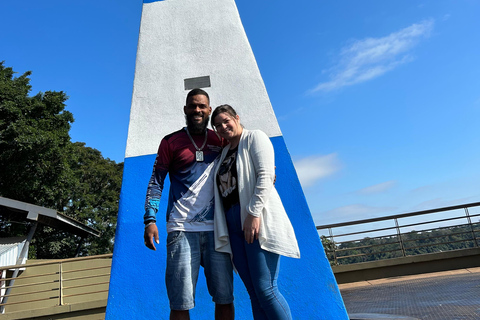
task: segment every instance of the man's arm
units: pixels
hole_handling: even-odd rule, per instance
[[[156,217],[164,185],[164,181],[168,172],[169,154],[167,141],[163,139],[159,147],[159,148],[151,177],[148,185],[145,203],[145,207],[144,222],[145,226],[144,237],[144,242],[147,247],[152,250],[156,250],[153,240],[158,244],[159,242],[158,229],[156,225]]]

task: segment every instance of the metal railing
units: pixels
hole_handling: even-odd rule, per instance
[[[480,222],[472,223],[472,218],[480,217],[480,202],[466,204],[381,217],[319,226],[316,227],[321,237],[326,254],[331,263],[335,265],[356,263],[429,253],[468,248],[479,247],[480,239]],[[468,209],[474,210],[473,215]]]
[[[57,306],[81,302],[86,302],[107,299],[109,283],[112,253],[96,256],[49,261],[2,267],[1,274],[7,274],[6,278],[1,279],[1,285],[0,306],[7,312],[18,311]],[[18,269],[23,270],[16,279],[10,276]]]

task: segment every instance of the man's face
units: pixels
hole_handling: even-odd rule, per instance
[[[184,112],[186,116],[186,120],[189,131],[195,133],[199,133],[203,132],[206,128],[208,124],[210,114],[212,110],[209,104],[209,101],[207,97],[203,95],[194,95],[188,99],[187,104],[184,108]]]

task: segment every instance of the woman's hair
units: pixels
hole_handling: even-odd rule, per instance
[[[217,116],[222,113],[226,113],[233,118],[236,119],[237,114],[235,110],[230,105],[226,104],[216,107],[212,114],[211,119],[211,125],[213,129],[214,127],[214,120],[216,117]]]

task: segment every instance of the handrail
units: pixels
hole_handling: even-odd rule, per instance
[[[408,217],[421,215],[435,213],[443,211],[449,211],[458,209],[462,209],[471,207],[480,206],[480,202],[452,206],[426,210],[407,213],[374,218],[360,220],[331,224],[326,225],[316,226],[317,230],[323,229],[334,228],[344,226],[354,225],[381,221],[395,219]]]
[[[317,226],[317,231],[328,230],[328,234],[322,235],[325,252],[331,263],[337,265],[341,259],[345,263],[351,263],[364,262],[345,258],[350,258],[371,256],[368,261],[398,257],[399,251],[401,256],[406,257],[411,255],[420,254],[417,249],[425,249],[429,253],[436,250],[426,248],[436,246],[465,243],[455,247],[467,249],[471,247],[479,247],[480,235],[476,235],[480,230],[477,223],[472,222],[472,217],[479,217],[480,213],[470,214],[468,209],[474,207],[480,207],[480,202],[464,204],[382,217]],[[464,214],[456,214],[445,217],[425,218],[421,221],[402,224],[398,221],[405,218],[416,217],[421,218],[422,215],[439,214],[463,208]],[[374,228],[368,228],[368,223],[391,222],[391,225],[378,225]],[[451,224],[447,226],[430,227],[434,223],[447,223]],[[417,230],[402,231],[408,228],[420,226],[427,227]],[[343,227],[348,227],[352,230],[337,230],[342,232],[335,234],[334,231]],[[435,231],[450,231],[445,234],[434,234]],[[368,237],[371,233],[382,234],[381,236]],[[383,234],[389,230],[396,230],[396,233]],[[423,233],[421,237],[415,238],[419,231]],[[454,222],[461,219],[460,223]],[[344,238],[340,242],[338,238]],[[355,237],[362,237],[353,239]]]
[[[8,269],[23,268],[28,267],[41,266],[53,264],[56,264],[60,262],[64,263],[69,262],[74,262],[88,260],[93,260],[105,258],[112,258],[113,254],[102,254],[104,255],[99,255],[83,257],[73,258],[61,259],[57,259],[49,261],[39,262],[24,264],[20,264],[9,266],[0,267],[0,270]]]
[[[112,254],[106,254],[102,255],[38,262],[1,267],[0,270],[24,270],[20,276],[16,277],[8,277],[0,280],[0,283],[5,285],[1,289],[13,290],[4,294],[0,294],[0,307],[4,308],[6,313],[20,310],[59,306],[71,303],[76,300],[69,299],[73,297],[83,296],[80,301],[96,301],[107,298]],[[91,262],[84,263],[91,260],[96,260],[99,262]],[[64,285],[69,282],[68,286]],[[6,285],[9,283],[14,285]]]

